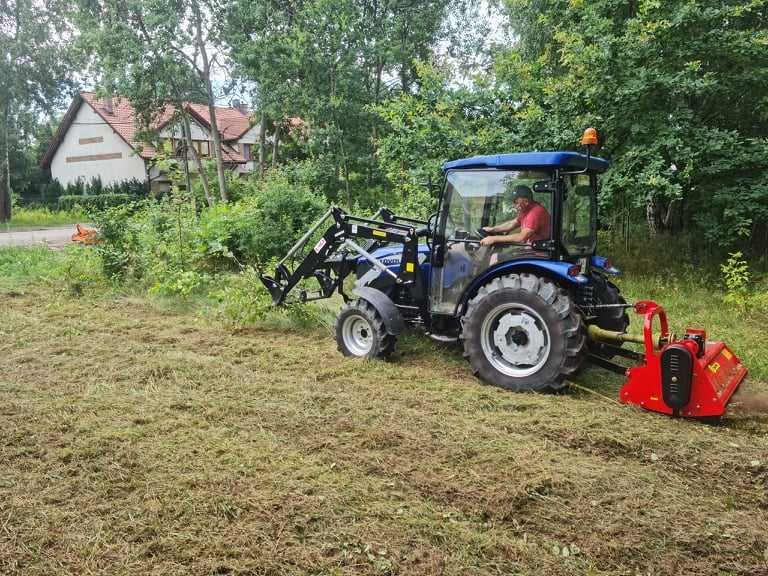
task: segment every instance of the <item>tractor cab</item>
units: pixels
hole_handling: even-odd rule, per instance
[[[476,157],[449,162],[444,165],[445,183],[435,228],[430,300],[432,313],[456,316],[475,285],[479,286],[493,276],[517,269],[545,269],[555,276],[575,283],[573,264],[582,264],[578,270],[579,275],[586,273],[596,249],[597,209],[597,174],[607,169],[607,161],[572,152],[508,154]]]

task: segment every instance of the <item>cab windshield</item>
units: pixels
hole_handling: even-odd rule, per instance
[[[463,170],[450,171],[447,176],[440,236],[444,242],[444,257],[440,266],[434,266],[432,270],[431,293],[431,307],[434,312],[452,314],[461,296],[471,281],[485,270],[504,261],[516,258],[546,258],[549,253],[534,248],[533,242],[511,243],[499,243],[492,246],[480,246],[480,240],[488,232],[481,229],[521,220],[521,214],[517,212],[515,195],[522,190],[529,197],[529,206],[540,205],[538,209],[548,221],[552,212],[552,172],[538,170]],[[551,239],[551,233],[548,225],[541,239]]]

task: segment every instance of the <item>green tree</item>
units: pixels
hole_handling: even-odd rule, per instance
[[[386,0],[235,0],[228,11],[226,36],[240,75],[256,83],[258,106],[262,116],[277,119],[278,128],[273,135],[275,144],[280,140],[280,119],[299,116],[309,124],[309,130],[302,148],[303,155],[315,159],[334,174],[329,180],[342,188],[341,198],[347,205],[376,203],[379,199],[374,191],[382,182],[377,175],[373,144],[382,126],[381,119],[369,108],[396,93],[413,91],[416,78],[414,64],[416,58],[429,59],[440,37],[440,30],[451,0],[422,0],[404,3]],[[336,185],[325,189],[330,200],[337,200]]]
[[[438,182],[441,176],[441,165],[447,160],[482,154],[490,154],[512,150],[515,142],[512,109],[491,85],[479,84],[468,87],[451,86],[447,75],[424,63],[416,63],[419,90],[415,93],[402,93],[375,107],[376,112],[386,123],[386,129],[377,142],[377,154],[382,170],[400,197],[399,201],[403,210],[425,216],[434,211],[437,205],[436,187],[428,194],[423,184],[429,181]]]
[[[212,202],[201,162],[192,145],[188,117],[182,105],[183,101],[202,101],[208,105],[219,194],[223,202],[228,200],[221,139],[215,106],[214,73],[226,63],[227,55],[219,39],[219,23],[223,12],[222,4],[215,0],[160,0],[152,3],[139,0],[80,0],[79,24],[84,33],[84,45],[95,50],[94,69],[104,90],[127,97],[141,115],[145,126],[170,103],[175,104],[188,146],[196,163],[208,201]]]
[[[766,0],[739,1],[735,0],[596,0],[588,3],[581,0],[506,0],[510,20],[519,41],[498,59],[495,71],[517,109],[515,115],[520,123],[519,137],[534,148],[574,148],[582,129],[590,124],[599,127],[604,138],[604,153],[614,161],[602,184],[604,213],[619,214],[624,208],[626,217],[645,215],[650,231],[684,227],[692,228],[714,243],[727,245],[761,237],[763,251],[768,247],[768,138],[768,37]]]
[[[68,48],[73,31],[68,17],[69,3],[55,0],[43,3],[32,0],[0,0],[0,97],[0,223],[11,219],[12,191],[12,180],[10,158],[14,141],[18,141],[20,127],[32,116],[39,112],[53,109],[61,99],[63,88],[70,83],[70,72],[74,63],[74,55]]]

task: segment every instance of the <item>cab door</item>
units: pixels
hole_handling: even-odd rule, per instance
[[[533,192],[533,198],[552,214],[552,192],[537,193],[536,182],[552,182],[552,172],[539,170],[463,169],[449,171],[447,175],[439,219],[435,254],[431,271],[430,288],[430,309],[433,314],[454,314],[456,306],[464,292],[472,281],[490,267],[511,259],[525,257],[548,257],[547,253],[536,251],[529,245],[497,245],[492,248],[480,246],[481,228],[488,226],[494,226],[514,219],[517,215],[511,194],[518,185],[529,186]]]

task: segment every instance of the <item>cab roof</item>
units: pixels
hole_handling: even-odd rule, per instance
[[[559,151],[557,152],[531,152],[478,156],[450,161],[443,164],[443,171],[460,169],[481,168],[570,168],[577,169],[585,167],[586,155],[570,151]],[[593,155],[590,159],[590,171],[603,172],[609,167],[608,161]]]

